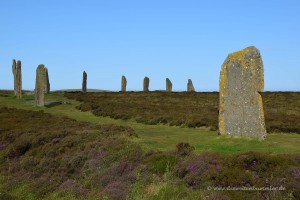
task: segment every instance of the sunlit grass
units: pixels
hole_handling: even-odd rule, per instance
[[[176,145],[180,142],[187,142],[195,147],[195,152],[198,153],[206,151],[210,151],[231,154],[249,151],[268,152],[277,154],[284,153],[300,153],[300,134],[284,134],[276,133],[268,134],[267,139],[263,141],[258,141],[254,139],[222,136],[218,136],[216,131],[211,131],[207,128],[189,128],[164,125],[147,125],[136,122],[132,120],[125,121],[121,120],[117,120],[107,117],[98,117],[89,112],[82,112],[75,108],[77,106],[81,104],[81,103],[74,100],[67,99],[63,97],[63,93],[53,93],[46,96],[46,101],[67,101],[72,103],[55,106],[50,108],[44,107],[36,107],[33,105],[34,101],[34,96],[30,95],[28,96],[24,95],[22,100],[18,100],[10,95],[7,97],[0,96],[0,105],[17,108],[37,111],[38,110],[44,110],[44,112],[59,116],[66,116],[79,121],[85,121],[100,124],[113,123],[113,124],[129,126],[133,128],[139,137],[132,140],[141,145],[145,151],[152,150],[174,150]]]

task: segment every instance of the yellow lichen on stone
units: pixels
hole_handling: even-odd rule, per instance
[[[220,75],[220,91],[219,96],[220,94],[219,101],[219,130],[220,134],[225,134],[225,125],[223,111],[224,113],[224,100],[223,102],[222,97],[226,95],[226,88],[227,82],[226,67],[225,63],[222,65],[222,69]]]
[[[261,96],[258,92],[263,91],[264,82],[263,73],[263,65],[259,50],[252,46],[242,50],[229,54],[222,66],[219,85],[220,89],[219,98],[219,133],[227,135],[253,137],[263,140],[266,134],[263,109]]]
[[[259,113],[260,115],[261,127],[265,128],[265,121],[263,107],[263,103],[262,98],[260,94],[258,94],[258,102],[260,110],[259,109],[260,113]],[[266,136],[266,131],[264,135],[261,135],[263,136],[259,139],[264,139]]]
[[[236,62],[237,60],[242,61],[243,59],[243,50],[240,51],[239,51],[229,54],[228,56],[231,61]]]

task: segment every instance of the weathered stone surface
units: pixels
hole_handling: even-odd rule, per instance
[[[45,93],[48,94],[50,93],[50,84],[48,72],[48,70],[45,66]]]
[[[168,92],[172,92],[172,82],[168,79],[170,78],[166,78],[166,91]]]
[[[46,70],[44,65],[42,64],[40,64],[37,69],[36,72],[36,76],[35,93],[35,106],[44,106],[45,102],[44,97],[46,78]]]
[[[17,78],[16,84],[17,82],[16,91],[16,95],[19,100],[22,96],[22,72],[21,65],[21,61],[18,60],[17,62],[16,69],[16,80]]]
[[[12,71],[14,79],[14,95],[18,98],[20,99],[22,96],[22,74],[21,65],[21,61],[18,60],[17,63],[15,59],[13,59],[12,64]]]
[[[126,92],[127,80],[125,76],[122,76],[121,86],[121,90],[122,92]]]
[[[195,88],[194,87],[191,79],[188,79],[187,87],[187,91],[190,92],[195,92]]]
[[[12,70],[14,82],[14,96],[17,96],[17,79],[16,74],[17,76],[16,60],[14,59],[13,58],[12,65]]]
[[[149,87],[150,79],[147,77],[145,77],[143,83],[143,91],[147,91],[145,92],[149,91]]]
[[[87,91],[87,74],[84,70],[83,74],[82,85],[82,92],[86,93]]]
[[[264,74],[262,58],[258,49],[251,46],[240,51],[229,54],[222,66],[219,85],[220,89],[220,95],[219,99],[220,103],[219,118],[219,128],[220,134],[223,134],[235,136],[241,136],[252,137],[260,139],[265,139],[266,133],[262,98],[259,92],[263,92],[264,86]]]

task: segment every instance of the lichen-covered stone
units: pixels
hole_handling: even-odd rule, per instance
[[[126,92],[127,80],[125,76],[122,76],[121,86],[121,90],[122,92]]]
[[[264,139],[266,135],[262,98],[260,94],[264,89],[264,74],[262,58],[258,49],[252,46],[239,51],[229,54],[222,66],[220,77],[220,95],[219,99],[220,103],[219,118],[219,130],[221,134],[236,136],[241,136],[252,137],[260,139]]]
[[[36,74],[35,92],[35,106],[44,106],[45,102],[44,98],[46,78],[46,70],[44,65],[42,64],[41,64],[37,67]]]
[[[166,78],[166,91],[168,92],[172,92],[172,82],[168,79],[170,78]]]
[[[86,93],[87,91],[87,74],[84,70],[83,74],[82,85],[82,92]]]
[[[48,72],[48,70],[45,66],[45,93],[48,94],[50,93],[50,84]]]
[[[147,92],[148,90],[149,92],[149,87],[150,79],[147,77],[145,77],[143,83],[143,91]]]
[[[187,91],[190,92],[195,92],[195,88],[194,87],[191,79],[188,79],[187,87]]]
[[[17,82],[16,89],[16,95],[18,99],[22,98],[22,76],[21,61],[18,60],[16,66],[16,80],[17,78],[16,84]]]

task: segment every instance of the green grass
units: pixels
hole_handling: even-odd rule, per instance
[[[277,154],[286,153],[300,153],[300,134],[288,134],[274,133],[268,134],[266,141],[258,141],[253,139],[222,136],[218,136],[216,131],[210,131],[209,128],[188,128],[175,126],[161,125],[147,125],[136,122],[132,120],[118,120],[107,117],[98,117],[89,112],[82,112],[75,108],[82,103],[74,100],[66,99],[61,92],[46,95],[46,101],[57,100],[63,100],[72,103],[68,105],[61,105],[50,108],[42,107],[43,108],[38,108],[33,105],[33,95],[25,96],[24,94],[23,99],[19,100],[11,96],[11,94],[5,95],[0,95],[0,105],[36,111],[40,110],[58,116],[66,116],[73,119],[100,124],[112,123],[118,125],[124,125],[132,127],[138,135],[139,137],[132,140],[143,147],[144,151],[155,150],[174,150],[176,145],[180,142],[187,142],[195,147],[195,152],[198,153],[206,151],[225,153],[229,154],[249,151],[268,152]]]
[[[265,141],[258,141],[253,139],[219,136],[208,128],[191,128],[163,125],[146,125],[130,120],[126,121],[113,119],[106,117],[98,117],[89,112],[82,112],[75,108],[80,102],[65,99],[61,93],[53,93],[45,97],[47,101],[59,100],[70,101],[71,104],[61,105],[50,108],[45,107],[37,108],[33,106],[33,96],[24,96],[23,100],[18,100],[11,96],[11,92],[0,92],[0,199],[92,199],[150,199],[154,200],[173,199],[288,199],[300,199],[299,179],[300,180],[299,134],[270,134]],[[235,187],[240,186],[252,186],[283,185],[287,190],[274,193],[234,191],[207,191],[207,186]],[[191,151],[188,155],[180,154],[176,146],[180,142],[187,142],[196,147],[196,154]],[[247,152],[251,150],[260,152]],[[34,112],[40,110],[44,112]]]

